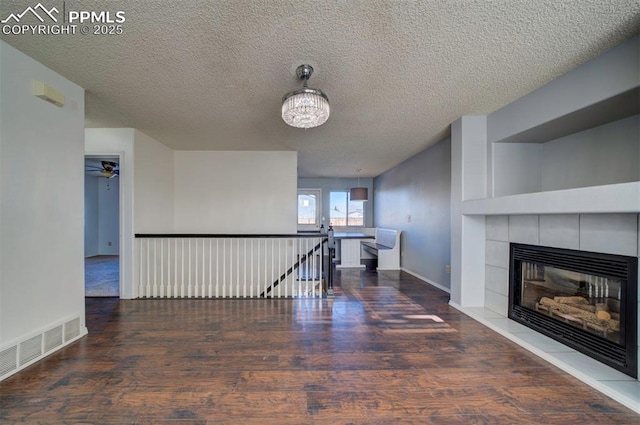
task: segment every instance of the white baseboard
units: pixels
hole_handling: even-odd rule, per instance
[[[0,349],[0,381],[1,381],[48,356],[88,334],[88,331],[79,314],[67,317],[29,334],[23,336],[3,345]]]
[[[445,292],[450,294],[450,289],[442,285],[427,278],[407,269],[403,267],[402,266],[401,270],[427,283]]]

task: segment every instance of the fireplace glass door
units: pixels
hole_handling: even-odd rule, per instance
[[[524,261],[521,265],[521,292],[520,296],[522,306],[536,311],[572,326],[619,344],[623,343],[620,332],[622,287],[620,279],[576,272],[563,269]]]
[[[509,317],[633,377],[637,377],[637,289],[638,283],[637,258],[617,255],[511,243],[510,250],[509,281]]]

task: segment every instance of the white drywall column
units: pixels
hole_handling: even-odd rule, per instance
[[[0,187],[0,256],[2,264],[0,271],[0,349],[40,333],[66,320],[79,318],[80,336],[86,333],[84,317],[83,238],[83,194],[84,90],[4,42],[0,41]],[[33,81],[43,81],[65,95],[65,104],[59,107],[33,96]]]
[[[462,202],[466,200],[486,198],[487,172],[487,149],[486,116],[465,116],[452,123],[451,152],[451,291],[451,302],[464,307],[484,307],[484,277],[485,223],[484,216],[463,216],[462,211]]]

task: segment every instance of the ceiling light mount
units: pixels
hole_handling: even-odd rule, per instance
[[[284,96],[282,102],[282,119],[289,125],[293,127],[306,129],[316,127],[325,123],[329,117],[330,113],[328,98],[321,90],[308,87],[308,82],[313,72],[313,66],[302,64],[296,70],[296,74],[299,79],[303,81],[303,87],[297,90],[291,91]]]

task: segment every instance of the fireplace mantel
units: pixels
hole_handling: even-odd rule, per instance
[[[635,213],[640,212],[640,182],[623,183],[571,189],[531,193],[491,198],[463,201],[462,206],[462,215],[506,215],[529,214],[616,213]]]

